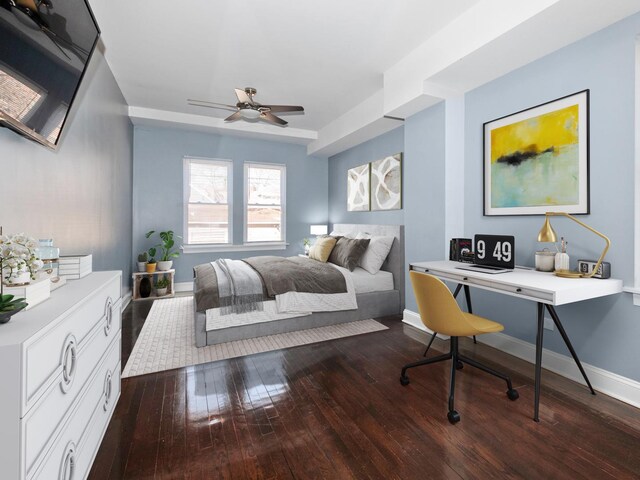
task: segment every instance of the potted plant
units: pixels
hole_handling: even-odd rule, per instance
[[[159,278],[156,283],[156,294],[158,297],[167,295],[167,291],[170,284],[170,282],[169,278],[163,276],[163,277]]]
[[[305,255],[308,255],[311,245],[310,239],[308,238],[303,238],[303,242],[304,250]]]
[[[25,308],[28,304],[26,302],[24,298],[14,298],[14,295],[6,294],[8,295],[0,294],[0,324],[8,322],[14,314]]]
[[[149,273],[154,273],[156,270],[156,266],[157,266],[155,258],[154,258],[157,252],[156,247],[151,247],[148,251],[149,257],[150,257],[146,265],[146,272]]]
[[[148,259],[148,257],[147,252],[142,252],[144,253],[139,254],[137,264],[138,272],[145,272],[146,270],[146,266]]]
[[[160,247],[161,253],[157,268],[160,271],[166,271],[171,269],[173,263],[172,259],[180,256],[179,252],[174,249],[175,243],[173,231],[169,230],[170,231],[162,231],[158,233],[161,240],[160,244],[156,245],[156,247]],[[150,238],[155,233],[154,229],[146,233],[146,238]],[[175,235],[175,238],[182,238],[179,236]]]
[[[28,284],[31,280],[35,280],[37,271],[43,266],[43,262],[37,257],[36,252],[38,244],[35,240],[21,233],[7,236],[0,235],[0,268],[2,279],[2,283],[15,286]]]

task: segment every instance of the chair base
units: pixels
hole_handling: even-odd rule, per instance
[[[458,346],[458,337],[451,337],[450,342],[450,349],[449,353],[407,364],[402,369],[400,379],[401,385],[405,386],[410,383],[409,377],[406,375],[406,371],[411,368],[436,363],[447,360],[452,360],[451,367],[450,381],[449,408],[447,416],[450,423],[454,424],[460,422],[460,415],[454,408],[455,380],[455,376],[456,370],[462,369],[464,362],[483,371],[506,381],[508,389],[506,393],[508,398],[513,401],[517,400],[519,397],[518,391],[513,388],[510,377],[459,353]]]

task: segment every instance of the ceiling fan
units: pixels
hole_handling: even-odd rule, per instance
[[[224,104],[206,101],[190,99],[187,100],[188,104],[197,106],[230,110],[236,112],[223,120],[230,122],[240,119],[253,120],[262,120],[276,125],[285,126],[289,123],[273,114],[273,112],[279,113],[296,112],[304,112],[304,108],[300,106],[276,105],[262,105],[254,100],[257,90],[251,87],[247,87],[243,89],[236,88],[235,91],[238,101],[235,105]]]

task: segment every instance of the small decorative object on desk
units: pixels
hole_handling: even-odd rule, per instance
[[[564,239],[564,237],[561,237],[561,251],[555,254],[555,271],[566,271],[570,270],[570,258],[566,251],[566,248],[568,244]]]
[[[64,255],[59,258],[59,276],[70,280],[83,278],[92,272],[92,254],[86,255]]]
[[[553,272],[554,270],[556,253],[552,252],[546,248],[541,251],[535,251],[535,266],[536,270],[546,272]]]
[[[37,256],[43,261],[43,267],[38,271],[37,276],[38,279],[48,278],[52,284],[52,290],[54,290],[65,283],[60,281],[59,272],[59,260],[60,252],[59,248],[53,246],[54,241],[51,238],[39,240],[39,245],[37,249]]]
[[[311,245],[309,238],[303,238],[304,252],[305,256],[308,256]]]

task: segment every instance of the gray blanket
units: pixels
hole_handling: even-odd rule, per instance
[[[266,256],[262,257],[253,257],[243,260],[257,271],[263,281],[263,300],[291,291],[318,293],[343,293],[347,292],[345,279],[341,272],[330,265],[303,257],[285,257]],[[220,307],[220,296],[218,290],[218,277],[211,263],[194,266],[194,295],[197,311],[201,312],[214,308]]]
[[[263,290],[261,280],[257,272],[244,262],[239,260],[220,259],[210,263],[215,270],[218,281],[218,296],[220,305],[221,315],[236,314],[263,310]]]

